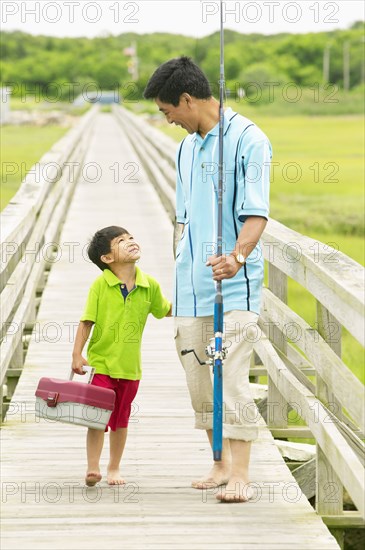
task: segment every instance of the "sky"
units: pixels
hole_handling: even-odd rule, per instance
[[[141,34],[157,32],[166,32],[196,37],[205,36],[219,30],[219,0],[123,0],[115,1],[99,0],[95,1],[83,0],[44,0],[40,1],[2,0],[0,7],[1,30],[19,30],[36,35],[40,34],[52,36],[65,37],[87,36],[91,37],[132,32]],[[295,1],[283,0],[227,1],[223,2],[224,7],[223,11],[225,27],[246,34],[252,33],[271,34],[282,32],[296,33],[319,32],[347,28],[355,21],[364,20],[364,2],[360,0],[299,0]]]

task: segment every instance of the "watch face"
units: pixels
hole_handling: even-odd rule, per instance
[[[237,254],[236,257],[237,261],[242,264],[244,264],[245,260],[245,257],[241,254]]]

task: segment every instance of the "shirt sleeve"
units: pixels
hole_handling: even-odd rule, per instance
[[[268,219],[269,215],[270,170],[272,155],[272,150],[271,145],[267,138],[262,139],[261,137],[253,136],[249,143],[243,146],[240,152],[240,159],[243,176],[240,180],[241,184],[238,186],[237,195],[236,210],[238,217],[241,222],[245,221],[246,217],[253,216],[261,216]]]
[[[180,168],[182,148],[184,142],[182,142],[179,147],[177,152],[176,159],[176,221],[179,223],[186,224],[186,212],[184,195],[183,186],[181,178],[181,168]]]
[[[171,305],[170,301],[164,296],[161,289],[159,284],[154,280],[154,290],[152,298],[151,307],[150,311],[155,318],[160,319],[166,316],[170,309]]]
[[[96,323],[98,307],[98,294],[92,286],[89,291],[88,297],[86,303],[83,313],[79,321],[91,321]]]

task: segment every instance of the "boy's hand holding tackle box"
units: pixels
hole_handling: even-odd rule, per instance
[[[115,404],[115,392],[112,390],[95,386],[91,384],[95,371],[94,367],[84,366],[83,371],[89,375],[87,383],[75,381],[73,381],[74,373],[72,370],[69,380],[64,380],[53,378],[44,377],[40,379],[36,392],[36,416],[48,419],[87,427],[104,431],[107,425]]]

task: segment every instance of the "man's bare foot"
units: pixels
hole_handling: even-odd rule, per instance
[[[225,466],[214,464],[211,470],[207,476],[199,480],[193,481],[191,485],[193,488],[200,489],[209,489],[217,487],[228,483],[229,478],[230,474],[230,466]]]
[[[95,484],[101,481],[102,477],[100,473],[101,472],[92,471],[88,471],[85,478],[85,483],[88,487],[92,487],[96,485]]]
[[[126,483],[124,479],[122,478],[121,478],[119,470],[108,470],[107,475],[107,481],[109,485],[122,485]]]
[[[253,490],[247,481],[237,476],[234,476],[229,479],[228,483],[225,488],[220,491],[220,493],[215,497],[222,502],[231,503],[236,503],[247,502],[253,495]]]

